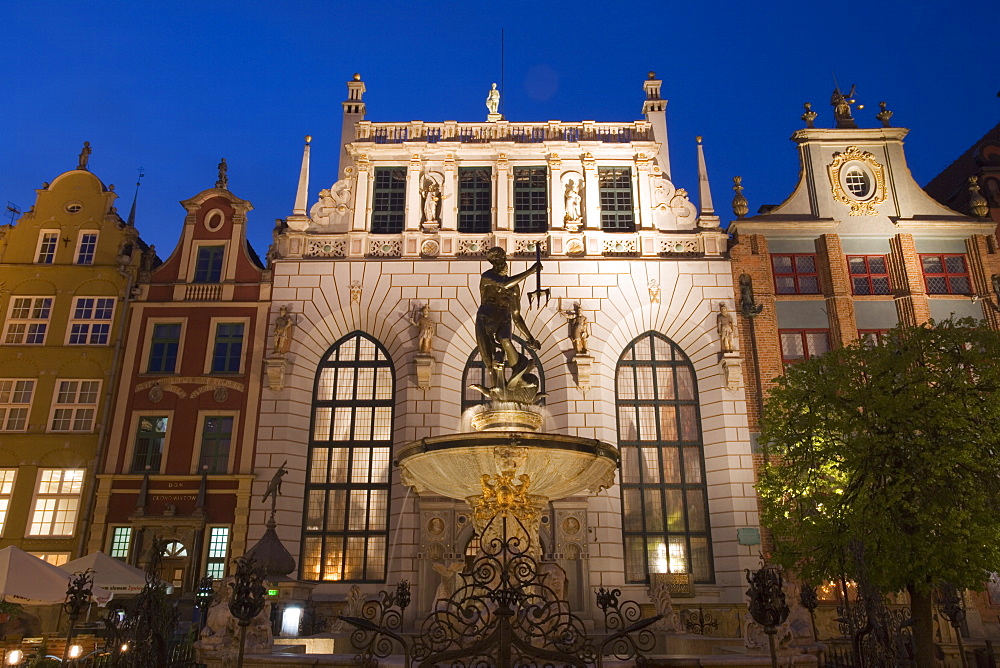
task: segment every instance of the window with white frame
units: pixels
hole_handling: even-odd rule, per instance
[[[2,535],[5,525],[13,490],[16,474],[16,469],[11,468],[7,469],[0,469],[0,535]]]
[[[50,426],[50,431],[88,432],[93,430],[100,388],[101,380],[58,380],[56,386],[56,390]]]
[[[98,232],[84,232],[80,234],[77,250],[76,264],[81,265],[89,265],[94,263],[98,236]]]
[[[148,470],[156,472],[160,470],[169,420],[168,416],[139,416],[131,469],[133,473],[142,473]]]
[[[27,345],[40,345],[44,343],[48,323],[51,316],[53,297],[13,297],[7,319],[6,335],[4,340],[4,344]]]
[[[121,526],[112,528],[110,545],[108,553],[111,557],[127,561],[130,555],[131,542],[132,538],[132,527],[126,526]]]
[[[225,577],[228,552],[229,533],[230,533],[229,527],[209,527],[208,548],[206,562],[206,575],[215,579],[221,579]]]
[[[85,469],[41,469],[38,474],[38,481],[32,507],[32,514],[27,533],[31,536],[73,536],[82,493]]]
[[[0,431],[25,431],[27,427],[27,421],[35,385],[35,379],[0,379]]]
[[[43,231],[39,240],[38,251],[36,258],[36,263],[43,264],[52,264],[54,261],[58,238],[58,232],[52,231]]]
[[[69,324],[68,345],[105,345],[109,343],[111,325],[116,299],[112,297],[77,297],[74,301],[72,316]]]

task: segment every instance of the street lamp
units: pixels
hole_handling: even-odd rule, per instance
[[[74,647],[79,648],[79,645],[71,645],[76,622],[81,614],[90,606],[93,586],[93,571],[89,569],[82,572],[75,573],[70,579],[63,608],[69,618],[69,625],[63,662],[64,664],[69,659],[76,659],[80,654],[71,655]]]
[[[196,604],[200,612],[199,625],[199,629],[204,628],[207,621],[207,617],[208,609],[211,605],[214,599],[213,577],[206,575],[201,581],[195,594]]]
[[[233,589],[229,601],[229,610],[238,623],[240,630],[238,668],[242,668],[245,644],[246,630],[249,625],[264,608],[266,601],[267,589],[264,584],[265,573],[252,556],[236,558],[236,571],[234,575],[234,581],[227,585]]]
[[[19,649],[14,649],[6,654],[4,662],[6,666],[16,666],[22,663],[24,656],[23,651]]]

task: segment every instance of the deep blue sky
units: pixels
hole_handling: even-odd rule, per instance
[[[250,219],[251,240],[262,255],[275,219],[291,213],[304,134],[314,135],[311,197],[336,179],[342,101],[352,72],[362,73],[370,121],[485,121],[484,98],[491,82],[500,80],[500,28],[506,28],[504,112],[511,121],[580,120],[623,121],[641,118],[642,81],[651,69],[664,81],[675,183],[696,193],[694,136],[703,134],[717,209],[728,216],[732,175],[741,174],[752,209],[785,199],[797,180],[797,157],[788,135],[801,126],[802,102],[813,101],[821,128],[831,125],[832,72],[844,88],[857,82],[861,126],[874,127],[879,100],[888,100],[895,125],[911,128],[906,155],[919,183],[924,184],[1000,120],[1000,76],[991,56],[1000,19],[998,0],[842,2],[505,2],[102,2],[11,0],[1,8],[0,197],[28,209],[40,184],[74,167],[83,140],[92,142],[91,170],[120,193],[119,210],[127,214],[139,165],[145,168],[137,226],[164,258],[176,244],[185,212],[177,203],[214,184],[219,157],[228,158],[231,191],[255,204]]]

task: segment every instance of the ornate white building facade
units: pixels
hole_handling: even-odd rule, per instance
[[[513,123],[491,110],[485,123],[384,123],[365,120],[364,84],[357,75],[348,83],[339,178],[309,207],[309,137],[293,213],[276,232],[269,258],[273,271],[272,327],[284,305],[294,321],[266,362],[269,387],[262,398],[256,454],[255,499],[264,492],[269,471],[287,468],[276,513],[277,533],[299,565],[294,577],[318,582],[313,598],[341,599],[354,583],[368,594],[407,578],[415,587],[411,614],[424,616],[447,585],[446,579],[476,546],[466,502],[417,494],[402,483],[393,453],[414,440],[464,431],[462,412],[483,399],[467,386],[482,379],[474,329],[485,250],[497,245],[507,251],[513,275],[530,266],[541,248],[541,287],[551,289],[551,302],[521,306],[529,331],[542,342],[537,354],[547,413],[545,431],[600,440],[619,448],[623,461],[614,485],[591,495],[552,501],[542,519],[543,558],[566,571],[565,594],[578,613],[593,613],[593,588],[620,587],[627,598],[649,601],[651,582],[697,603],[742,604],[745,569],[760,564],[751,448],[738,352],[723,344],[734,331],[722,303],[733,313],[733,278],[726,252],[727,238],[712,207],[702,149],[699,142],[700,213],[671,177],[662,86],[652,73],[645,83],[644,120],[624,123],[569,122]],[[258,503],[250,513],[250,545],[262,535],[268,511]],[[522,286],[525,294],[537,288],[533,276]]]

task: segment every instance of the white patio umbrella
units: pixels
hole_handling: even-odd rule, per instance
[[[0,596],[4,601],[26,605],[43,605],[64,603],[71,575],[65,571],[14,546],[9,546],[0,550]],[[93,598],[100,606],[104,606],[114,595],[110,592],[95,585],[93,589]]]
[[[96,551],[73,561],[63,564],[60,568],[68,573],[81,572],[87,569],[94,570],[93,580],[95,585],[116,594],[132,595],[140,592],[146,584],[145,572],[118,559],[112,557],[100,551]],[[173,589],[168,585],[168,593]]]

